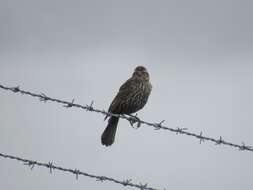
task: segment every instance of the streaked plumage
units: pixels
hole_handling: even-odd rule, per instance
[[[114,113],[117,114],[131,114],[136,112],[144,107],[144,106],[147,102],[152,89],[152,85],[149,81],[149,75],[145,67],[141,66],[137,66],[139,67],[136,67],[133,74],[131,78],[129,79],[120,87],[119,91],[116,96],[113,100],[108,110],[108,112]],[[101,137],[101,143],[106,146],[110,146],[114,141],[117,128],[117,123],[118,125],[119,118],[111,116],[108,121],[108,124]]]

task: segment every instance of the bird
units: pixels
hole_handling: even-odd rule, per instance
[[[132,75],[126,82],[121,85],[117,94],[111,103],[108,110],[109,113],[118,114],[127,114],[129,115],[138,111],[144,107],[147,102],[151,92],[152,86],[150,82],[150,78],[149,74],[147,70],[144,66],[137,66],[134,70]],[[110,146],[114,143],[119,117],[111,116],[106,115],[105,120],[109,117],[107,125],[101,136],[101,143],[106,146]]]

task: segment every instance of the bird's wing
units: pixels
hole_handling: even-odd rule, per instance
[[[122,84],[117,94],[110,105],[108,112],[113,113],[117,113],[118,115],[121,111],[121,107],[120,105],[124,102],[125,102],[127,98],[132,91],[134,87],[133,83],[134,84],[136,82],[135,79],[131,78],[126,81],[126,82]],[[108,116],[105,117],[105,118],[106,119]]]

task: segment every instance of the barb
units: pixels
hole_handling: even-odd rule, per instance
[[[29,91],[21,90],[19,86],[15,87],[8,87],[0,84],[0,88],[6,90],[10,91],[14,93],[19,93],[21,94],[39,98],[39,100],[45,102],[49,101],[54,102],[61,104],[63,104],[64,107],[68,108],[77,107],[75,108],[85,109],[83,110],[99,113],[108,116],[113,116],[128,120],[133,127],[133,123],[137,123],[137,128],[141,126],[141,124],[152,127],[157,130],[164,130],[176,133],[177,134],[185,135],[197,138],[199,141],[201,143],[205,141],[209,141],[214,143],[217,145],[221,145],[221,144],[233,147],[239,149],[237,150],[249,151],[253,151],[253,147],[251,146],[246,146],[244,143],[240,144],[242,145],[233,143],[226,141],[220,137],[220,138],[217,139],[212,137],[205,136],[204,137],[202,132],[198,134],[191,132],[186,131],[187,128],[173,128],[167,127],[163,125],[164,120],[158,123],[153,123],[145,121],[140,119],[136,116],[128,115],[129,116],[110,113],[103,110],[97,109],[93,107],[94,103],[94,101],[92,101],[90,105],[88,105],[84,106],[76,103],[74,103],[74,98],[71,102],[49,97],[42,93],[41,94],[37,94]]]
[[[138,183],[134,183],[130,182],[133,180],[129,179],[125,180],[120,180],[109,177],[96,175],[87,173],[77,169],[64,168],[64,167],[54,165],[53,162],[45,163],[32,160],[19,157],[6,154],[0,153],[0,157],[2,157],[8,159],[15,160],[23,163],[32,169],[33,169],[35,165],[40,167],[44,167],[49,169],[50,173],[52,173],[52,169],[70,173],[74,175],[77,181],[79,178],[79,176],[85,176],[91,178],[96,179],[96,181],[105,182],[103,181],[108,181],[123,185],[123,186],[127,186],[136,188],[142,190],[159,190],[156,188],[148,187],[147,184],[143,185],[141,184],[143,183],[136,184]]]

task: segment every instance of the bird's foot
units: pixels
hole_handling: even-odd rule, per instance
[[[139,128],[141,124],[141,120],[137,117],[137,112],[135,115],[127,114],[125,114],[129,116],[128,121],[129,121],[131,126],[135,129],[138,129]],[[137,125],[135,128],[134,124],[137,123]]]

